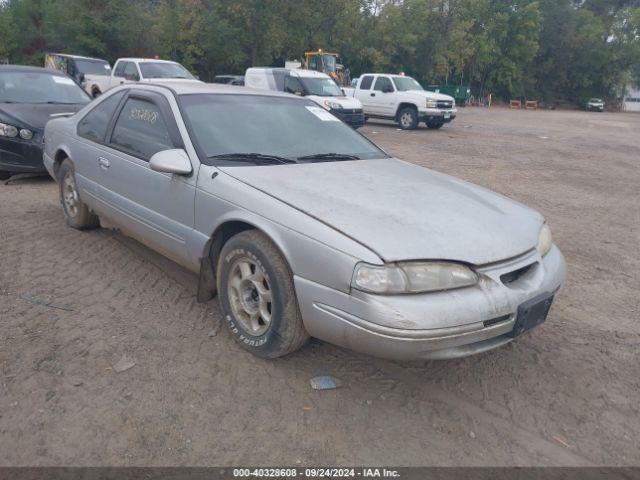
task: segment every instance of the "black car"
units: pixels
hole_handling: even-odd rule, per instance
[[[11,65],[0,65],[0,179],[6,179],[16,173],[35,173],[46,172],[42,161],[45,125],[51,118],[73,114],[91,101],[89,95],[64,73],[42,68]]]
[[[221,84],[225,84],[239,86],[245,86],[245,77],[241,75],[218,75],[213,78],[213,83]]]

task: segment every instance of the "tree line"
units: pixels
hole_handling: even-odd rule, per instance
[[[124,56],[156,57],[177,60],[207,81],[217,74],[242,73],[248,66],[283,66],[286,60],[299,59],[304,51],[317,48],[338,52],[354,77],[364,72],[405,72],[425,84],[470,85],[475,95],[492,94],[496,97],[537,99],[547,101],[581,101],[588,96],[619,98],[622,86],[640,82],[640,0],[0,0],[0,58],[12,63],[42,65],[44,52],[61,52],[100,57],[111,61]]]

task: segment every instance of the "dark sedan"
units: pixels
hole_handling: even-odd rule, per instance
[[[10,65],[0,66],[0,179],[6,179],[17,173],[46,173],[42,159],[45,125],[50,119],[73,114],[92,100],[70,77],[62,73],[42,68]]]

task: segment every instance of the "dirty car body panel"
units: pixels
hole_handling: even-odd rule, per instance
[[[210,95],[230,101],[273,97],[315,111],[308,100],[275,93],[227,86],[170,84],[125,86],[114,89],[99,99],[97,106],[123,91],[102,140],[97,141],[78,136],[78,125],[96,106],[87,107],[73,117],[49,122],[46,131],[45,166],[55,178],[61,157],[73,160],[83,199],[100,217],[197,273],[218,231],[230,222],[257,228],[272,240],[290,267],[305,328],[313,337],[375,356],[400,359],[454,358],[489,350],[512,341],[520,331],[545,319],[540,314],[525,325],[523,321],[544,302],[544,316],[567,273],[562,253],[552,244],[543,253],[538,248],[540,231],[545,227],[542,215],[503,196],[460,180],[389,157],[380,151],[376,158],[263,165],[213,161],[204,155],[202,144],[195,139],[193,119],[188,117],[183,99],[193,95]],[[166,148],[184,148],[193,169],[186,175],[162,173],[151,170],[148,160],[114,146],[110,140],[117,127],[115,118],[128,110],[129,97],[152,98],[160,107],[156,110],[175,133]],[[353,277],[359,265],[383,266],[415,262],[452,262],[474,272],[476,283],[460,288],[399,294],[380,294],[358,288]]]

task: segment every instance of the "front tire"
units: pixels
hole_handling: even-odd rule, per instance
[[[264,358],[275,358],[289,354],[303,346],[310,337],[304,328],[297,301],[290,269],[275,245],[262,233],[256,230],[246,230],[234,236],[226,242],[220,254],[217,267],[217,287],[221,307],[226,322],[237,343],[255,355]]]
[[[418,116],[416,108],[406,107],[399,111],[398,116],[398,123],[401,129],[406,130],[412,130],[417,128],[418,124]]]
[[[12,173],[7,171],[0,171],[0,181],[4,180],[8,180],[12,175]]]
[[[92,97],[95,99],[99,97],[102,93],[99,89],[95,88],[92,92]]]
[[[442,128],[444,124],[442,123],[435,123],[430,122],[426,123],[426,125],[429,129],[432,129],[436,130]]]
[[[62,163],[59,172],[59,187],[60,199],[67,224],[73,228],[81,230],[99,227],[99,219],[96,215],[92,213],[88,207],[80,198],[75,178],[75,173],[73,164],[70,159],[65,159]]]

